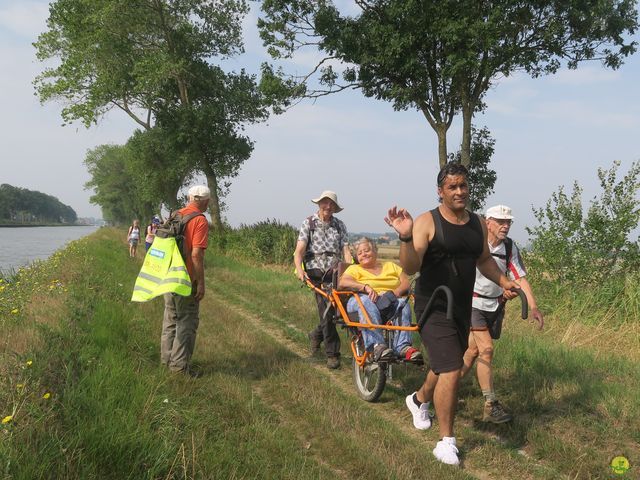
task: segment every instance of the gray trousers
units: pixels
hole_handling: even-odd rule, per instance
[[[194,300],[193,296],[184,297],[173,293],[164,294],[165,306],[161,339],[161,362],[173,371],[183,371],[188,369],[195,345],[196,334],[199,323],[199,303]]]

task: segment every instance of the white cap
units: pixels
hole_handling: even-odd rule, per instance
[[[498,205],[491,207],[486,210],[486,218],[503,219],[513,220],[514,218],[512,214],[512,209],[505,205]]]
[[[210,199],[210,191],[208,187],[203,185],[197,185],[190,188],[188,192],[189,197],[198,200]]]
[[[344,209],[339,205],[336,193],[332,191],[328,190],[322,192],[318,198],[312,200],[313,203],[318,204],[323,198],[327,198],[333,201],[336,205],[336,214]]]

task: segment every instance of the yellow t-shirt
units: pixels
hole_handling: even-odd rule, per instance
[[[350,276],[358,282],[361,283],[367,284],[378,293],[382,293],[386,291],[392,291],[400,285],[400,275],[402,271],[402,268],[393,262],[385,262],[382,267],[382,271],[379,275],[375,275],[365,269],[358,264],[351,265],[346,269],[344,273]]]

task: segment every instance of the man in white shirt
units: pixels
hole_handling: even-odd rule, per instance
[[[469,336],[468,348],[464,355],[464,365],[461,371],[461,378],[468,373],[477,359],[477,378],[485,400],[483,421],[499,424],[512,420],[511,414],[507,412],[497,398],[494,390],[492,369],[493,341],[500,337],[504,315],[505,300],[503,296],[503,289],[476,270],[471,319],[471,330]],[[531,286],[525,277],[526,271],[515,243],[507,236],[514,218],[511,209],[504,205],[497,205],[486,210],[487,238],[490,252],[500,269],[512,280],[517,280],[525,294],[531,311],[531,316],[538,324],[539,328],[543,329],[544,317],[538,308]]]

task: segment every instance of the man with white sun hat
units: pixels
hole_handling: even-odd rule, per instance
[[[294,262],[297,277],[302,281],[309,279],[314,285],[318,286],[323,282],[331,279],[335,267],[341,261],[352,262],[352,257],[349,247],[347,229],[344,223],[333,215],[343,210],[338,201],[337,193],[330,190],[324,190],[318,197],[310,200],[318,206],[318,211],[304,220],[300,229],[294,256]],[[336,328],[327,309],[327,300],[322,296],[316,293],[316,299],[320,320],[318,326],[308,334],[311,345],[311,354],[318,354],[321,344],[324,343],[328,368],[334,369],[340,367],[340,339]]]

